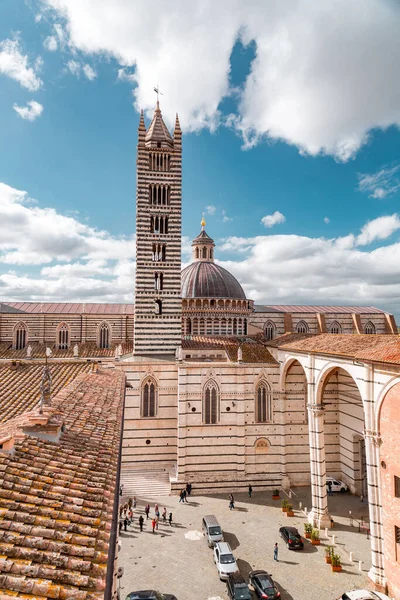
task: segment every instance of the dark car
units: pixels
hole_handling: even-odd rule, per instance
[[[276,586],[270,574],[263,570],[258,570],[249,572],[249,577],[250,583],[253,587],[256,594],[258,598],[262,598],[272,600],[277,600],[281,598],[281,595]]]
[[[177,600],[176,596],[169,594],[163,594],[157,591],[151,590],[147,590],[145,591],[137,591],[131,592],[126,596],[126,600]]]
[[[303,549],[304,545],[303,541],[298,531],[295,527],[285,527],[280,527],[279,532],[281,536],[286,543],[288,549],[296,550],[299,549]]]
[[[227,581],[227,586],[229,597],[233,600],[251,600],[252,596],[248,586],[245,580],[242,575],[238,572],[229,575]]]

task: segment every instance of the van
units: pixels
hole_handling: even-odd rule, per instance
[[[223,541],[223,536],[221,527],[218,522],[214,515],[208,515],[203,517],[202,524],[202,529],[207,540],[209,547],[213,547],[217,542]]]

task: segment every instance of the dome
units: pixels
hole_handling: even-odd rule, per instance
[[[221,298],[246,299],[245,293],[236,278],[226,270],[213,262],[203,261],[199,261],[191,264],[183,269],[181,278],[182,292],[182,298]]]

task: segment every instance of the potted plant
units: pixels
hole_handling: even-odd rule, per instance
[[[311,534],[312,530],[313,529],[312,524],[307,522],[308,523],[304,523],[304,530],[305,536],[308,540],[309,539],[311,538]]]
[[[342,570],[341,560],[339,555],[332,553],[331,560],[331,570],[334,572],[341,572]]]
[[[332,562],[332,556],[334,553],[334,547],[329,545],[325,547],[325,561],[327,564],[331,564]]]
[[[289,517],[293,517],[294,515],[293,506],[289,503],[288,503],[286,508],[287,508],[286,512],[286,516]]]
[[[288,501],[286,499],[282,499],[281,504],[281,508],[282,512],[287,512]]]
[[[319,532],[319,530],[314,528],[313,528],[311,532],[311,544],[314,545],[320,545]]]
[[[275,500],[279,499],[280,497],[279,489],[275,488],[274,490],[273,488],[272,495],[272,499]]]

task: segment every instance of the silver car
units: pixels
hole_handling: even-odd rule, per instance
[[[215,544],[213,552],[214,561],[216,564],[219,574],[220,580],[227,580],[230,574],[238,571],[237,565],[231,549],[228,543],[224,542],[219,542]]]

